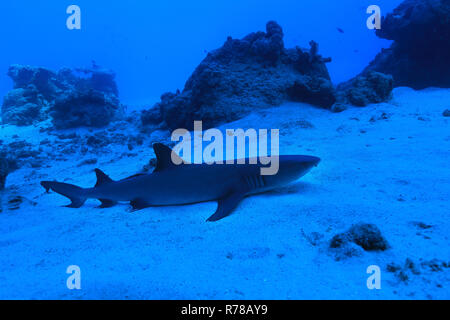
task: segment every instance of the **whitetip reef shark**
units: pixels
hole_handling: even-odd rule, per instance
[[[70,199],[72,203],[67,207],[80,208],[89,197],[102,201],[100,207],[105,208],[110,207],[121,201],[130,201],[131,206],[136,210],[152,206],[178,205],[217,200],[218,204],[217,211],[206,220],[209,221],[216,221],[228,216],[245,196],[263,192],[283,186],[298,179],[319,163],[321,159],[313,156],[297,155],[279,155],[279,171],[273,175],[261,175],[260,171],[262,164],[251,164],[248,157],[244,164],[235,163],[231,164],[194,164],[184,163],[176,166],[171,159],[181,160],[176,153],[166,146],[160,143],[155,143],[153,147],[157,160],[156,167],[152,173],[137,174],[121,180],[114,181],[99,169],[95,169],[97,184],[91,188],[83,188],[70,184],[53,181],[42,181],[41,184],[47,191],[52,190]],[[179,164],[183,161],[175,161]]]

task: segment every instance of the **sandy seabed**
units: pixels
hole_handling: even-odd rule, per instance
[[[417,91],[407,88],[396,88],[391,102],[352,109],[336,114],[307,105],[293,103],[257,112],[220,128],[280,128],[280,154],[305,154],[319,156],[322,160],[319,166],[291,186],[244,199],[232,215],[216,223],[205,223],[206,219],[215,211],[216,203],[210,202],[184,206],[156,207],[132,212],[127,204],[99,210],[97,201],[89,201],[80,209],[65,208],[66,199],[54,193],[46,194],[38,181],[54,179],[87,187],[95,184],[93,168],[99,167],[115,179],[126,177],[138,171],[154,155],[150,146],[145,144],[134,157],[118,158],[124,147],[98,157],[98,164],[79,167],[80,157],[66,161],[50,160],[40,168],[22,168],[8,176],[6,189],[1,193],[3,210],[0,214],[0,299],[351,299],[450,299],[450,268],[421,268],[421,263],[436,259],[450,264],[450,118],[442,116],[443,110],[450,108],[450,89],[429,89]],[[338,259],[328,245],[332,237],[358,222],[373,223],[380,229],[391,247],[385,251],[361,251],[359,255]],[[36,145],[47,136],[36,127],[5,126],[0,132],[0,138],[7,144],[15,134]],[[81,270],[81,290],[67,290],[66,267],[77,264]],[[381,269],[381,290],[369,290],[366,285],[368,265],[378,265]],[[404,265],[407,258],[417,266],[415,272],[390,272],[388,265]],[[8,210],[8,199],[15,195],[23,196],[23,201],[17,210]],[[154,139],[165,138],[163,133],[154,133]]]

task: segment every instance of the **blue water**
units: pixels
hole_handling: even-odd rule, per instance
[[[182,89],[186,80],[208,51],[220,47],[229,35],[235,38],[240,38],[251,32],[259,30],[265,31],[265,23],[270,20],[276,20],[284,29],[286,47],[300,46],[307,47],[310,40],[318,41],[321,55],[334,58],[328,66],[333,82],[337,83],[346,80],[360,72],[382,47],[389,47],[389,41],[379,39],[366,26],[366,8],[373,2],[366,0],[343,0],[339,1],[323,0],[307,1],[291,0],[269,1],[265,0],[225,1],[202,0],[198,1],[146,1],[132,0],[124,1],[86,0],[68,1],[54,0],[36,1],[17,0],[13,1],[2,1],[0,5],[0,38],[2,42],[0,53],[0,97],[11,89],[12,84],[6,73],[8,66],[14,63],[44,66],[50,68],[90,66],[93,59],[98,65],[113,69],[116,73],[122,102],[133,105],[151,104],[156,101],[163,92]],[[66,25],[66,7],[76,3],[81,9],[81,30],[67,30]],[[383,12],[389,12],[399,4],[401,0],[378,0],[377,4]]]
[[[78,209],[62,207],[69,201],[55,192],[46,193],[38,183],[44,179],[44,188],[54,180],[89,188],[95,185],[94,168],[100,168],[114,180],[119,180],[150,168],[156,159],[151,145],[156,142],[168,143],[171,130],[156,125],[142,126],[142,113],[118,113],[107,127],[57,127],[68,111],[75,120],[83,113],[102,120],[107,111],[95,113],[96,99],[76,104],[69,94],[57,117],[46,109],[46,104],[39,105],[47,117],[22,126],[5,121],[5,106],[0,129],[0,179],[4,170],[9,172],[4,190],[0,190],[0,299],[112,299],[134,298],[175,299],[400,299],[448,299],[450,248],[448,241],[450,203],[448,197],[450,186],[449,88],[428,88],[421,90],[398,86],[382,103],[370,103],[364,108],[349,108],[335,113],[296,100],[273,108],[264,108],[218,126],[222,133],[229,128],[280,129],[280,154],[311,155],[323,159],[299,183],[264,194],[246,198],[233,216],[216,223],[204,222],[217,209],[215,201],[183,206],[156,206],[135,213],[127,203],[99,209],[97,199],[90,199]],[[158,120],[150,108],[164,92],[180,89],[208,52],[221,47],[228,37],[241,38],[252,32],[265,30],[267,21],[276,20],[283,29],[285,48],[298,46],[308,48],[311,39],[319,43],[319,54],[333,59],[327,65],[332,81],[336,85],[359,74],[382,48],[388,48],[392,42],[377,37],[366,25],[368,5],[380,6],[382,15],[393,11],[403,0],[245,0],[206,0],[192,1],[170,0],[42,0],[3,0],[0,4],[0,98],[12,89],[13,83],[6,73],[11,64],[40,66],[50,69],[89,67],[93,64],[115,71],[120,101],[131,110],[144,109]],[[361,249],[348,230],[354,223],[375,225],[389,244],[385,251]],[[366,268],[373,265],[382,267],[383,290],[368,290]],[[74,265],[82,268],[82,290],[68,290],[66,268]],[[68,30],[66,7],[74,4],[81,8],[81,30]],[[23,163],[13,170],[5,160],[17,148],[14,161]],[[339,251],[329,244],[334,240],[352,242]],[[184,117],[185,105],[180,103],[170,115]],[[34,103],[27,109],[21,104],[12,104],[13,112],[31,109]],[[271,95],[264,82],[261,97]],[[193,98],[188,112],[196,111],[196,102]],[[15,90],[12,95],[19,102],[21,95]],[[421,271],[419,275],[411,262]]]

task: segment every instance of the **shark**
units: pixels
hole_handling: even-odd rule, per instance
[[[154,143],[153,148],[157,159],[155,170],[151,173],[139,173],[120,180],[113,180],[100,169],[95,169],[97,181],[94,187],[84,188],[71,184],[54,181],[41,181],[41,185],[49,192],[51,190],[68,198],[72,202],[66,207],[77,208],[82,206],[87,199],[98,199],[101,203],[100,208],[106,208],[111,207],[120,202],[129,202],[134,210],[155,206],[182,205],[210,201],[218,201],[217,210],[206,221],[217,221],[231,214],[241,200],[250,195],[264,192],[284,186],[295,181],[304,175],[320,162],[320,158],[306,155],[279,155],[279,168],[276,174],[270,175],[262,175],[260,170],[263,164],[257,163],[253,164],[248,157],[245,161],[232,164],[205,163],[197,164],[184,162],[172,149],[161,143]],[[182,163],[178,165],[174,163]]]

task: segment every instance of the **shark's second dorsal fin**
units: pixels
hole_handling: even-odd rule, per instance
[[[183,163],[183,160],[173,151],[167,146],[161,143],[154,143],[153,146],[154,152],[156,156],[157,160],[156,168],[155,168],[153,172],[156,172],[175,167],[179,164]],[[176,165],[173,161],[174,159],[177,163]]]
[[[100,185],[104,185],[102,184],[113,182],[113,180],[107,175],[102,171],[100,169],[96,168],[95,171],[97,177],[97,181],[95,187],[99,186]]]

